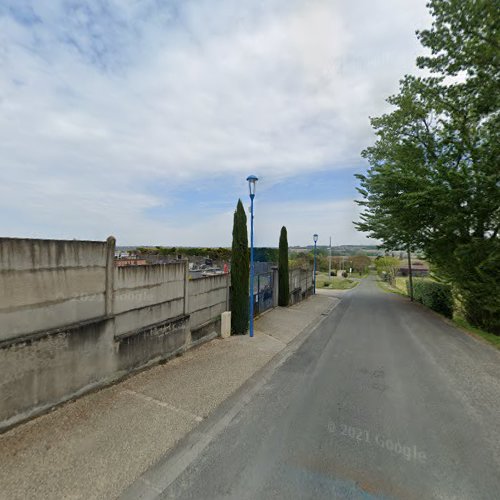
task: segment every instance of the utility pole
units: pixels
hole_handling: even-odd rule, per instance
[[[413,289],[413,277],[412,273],[411,252],[411,247],[408,245],[407,251],[408,261],[409,282],[410,300],[412,301],[414,300]]]
[[[318,234],[314,234],[313,236],[314,244],[314,259],[313,278],[313,294],[316,294],[316,251],[318,238]]]
[[[331,267],[332,253],[331,236],[330,237],[329,254],[329,281],[331,278]]]

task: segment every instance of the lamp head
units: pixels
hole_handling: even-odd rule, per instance
[[[314,242],[316,243],[318,240],[318,234],[314,234],[313,237]]]
[[[255,196],[256,184],[257,180],[258,182],[258,177],[257,177],[254,175],[249,175],[246,180],[248,181],[249,185],[249,192],[251,197]]]

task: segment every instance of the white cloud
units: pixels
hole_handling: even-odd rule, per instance
[[[278,240],[281,226],[286,225],[288,234],[288,240],[290,245],[312,244],[312,237],[314,233],[319,234],[318,245],[328,245],[330,236],[332,236],[332,245],[346,244],[375,244],[374,240],[368,240],[365,235],[353,231],[353,221],[358,220],[359,208],[351,199],[326,202],[276,203],[265,203],[257,207],[255,220],[256,238],[256,246],[262,246],[271,245],[278,246]]]
[[[398,77],[411,70],[418,47],[413,31],[427,22],[424,1],[368,0],[350,3],[339,0],[278,0],[260,3],[249,0],[239,2],[198,0],[159,7],[157,2],[116,1],[105,11],[99,2],[74,3],[46,0],[32,3],[32,12],[12,1],[17,20],[8,15],[0,16],[0,194],[0,209],[15,215],[0,226],[6,234],[67,237],[103,237],[110,232],[133,243],[157,239],[159,224],[146,216],[146,210],[173,200],[178,186],[211,173],[242,177],[250,171],[265,175],[269,182],[329,166],[333,169],[354,161],[372,138],[367,117],[383,111],[383,99],[396,89]],[[212,242],[214,233],[204,222],[191,234],[179,224],[177,236],[178,243]],[[147,191],[147,184],[168,180],[169,185],[163,200]],[[344,238],[356,238],[351,226]]]

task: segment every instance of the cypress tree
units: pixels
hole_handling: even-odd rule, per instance
[[[281,229],[279,244],[279,264],[278,268],[279,284],[278,305],[284,307],[288,306],[289,302],[289,276],[288,253],[287,228],[284,225]]]
[[[249,255],[247,225],[247,219],[242,202],[238,200],[237,208],[234,213],[231,270],[231,284],[232,288],[231,301],[231,326],[233,334],[243,334],[247,331],[249,322]]]

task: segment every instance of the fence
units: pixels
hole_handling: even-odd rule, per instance
[[[273,307],[276,307],[278,303],[278,268],[273,266],[272,271],[258,274],[254,277],[254,315],[257,315]],[[292,305],[310,296],[313,292],[313,283],[312,270],[308,269],[296,269],[289,272],[289,283],[290,295],[289,304]]]
[[[277,300],[277,290],[275,293],[275,281],[277,285],[277,272],[275,271],[268,272],[257,274],[254,279],[254,315],[258,315],[271,308],[275,307]]]

